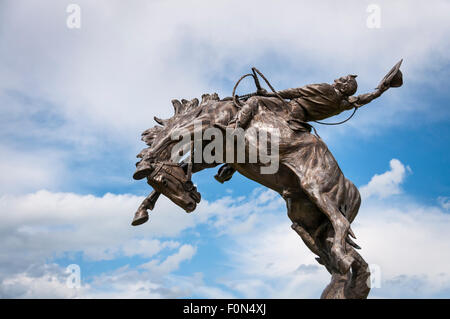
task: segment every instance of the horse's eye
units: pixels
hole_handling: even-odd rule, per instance
[[[167,179],[163,178],[162,182],[165,187],[169,186],[168,185],[168,183]]]

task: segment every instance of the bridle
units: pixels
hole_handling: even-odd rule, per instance
[[[152,180],[162,169],[166,174],[170,175],[182,184],[184,190],[190,192],[194,189],[194,185],[191,180],[192,172],[192,163],[188,163],[187,171],[184,176],[184,180],[180,179],[178,175],[174,174],[170,167],[176,167],[180,168],[184,171],[181,164],[168,161],[161,161],[152,163],[155,167],[151,174],[147,177]]]
[[[156,161],[152,164],[156,166],[152,172],[149,176],[150,180],[157,175],[160,170],[162,170],[173,177],[177,180],[183,185],[183,189],[188,192],[192,192],[194,189],[194,185],[191,179],[192,177],[192,170],[194,157],[193,154],[194,148],[192,142],[191,144],[190,151],[189,160],[186,172],[182,166],[182,165],[187,163],[177,163],[170,161]],[[185,171],[184,180],[180,180],[179,176],[175,176],[170,168],[169,170],[168,167],[177,167],[181,168],[184,173]]]

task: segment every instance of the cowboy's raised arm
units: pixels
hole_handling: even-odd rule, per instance
[[[374,92],[363,94],[356,96],[350,96],[347,100],[343,100],[343,105],[342,105],[344,109],[351,109],[355,107],[359,108],[360,107],[369,103],[373,100],[379,97],[383,92],[387,90],[387,87],[383,87],[379,89],[376,89]]]
[[[341,105],[344,109],[350,109],[354,107],[358,108],[364,105],[370,103],[374,99],[380,96],[384,92],[388,89],[392,87],[401,87],[403,83],[403,79],[402,72],[399,70],[403,60],[402,58],[386,75],[382,80],[374,92],[350,97]]]

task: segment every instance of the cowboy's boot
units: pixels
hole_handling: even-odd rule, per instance
[[[218,182],[223,183],[231,179],[236,170],[228,164],[224,164],[219,168],[218,172],[214,177]]]

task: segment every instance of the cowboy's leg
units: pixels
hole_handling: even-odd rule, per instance
[[[236,115],[234,120],[231,121],[231,123],[235,122],[235,128],[241,128],[245,129],[246,128],[257,111],[258,107],[258,101],[259,101],[257,97],[250,97],[246,102],[241,108]],[[219,168],[218,174],[214,176],[217,181],[223,183],[231,179],[236,170],[227,163]]]
[[[236,115],[236,128],[240,127],[245,129],[248,125],[255,114],[258,108],[258,98],[256,97],[250,97],[238,112]]]

